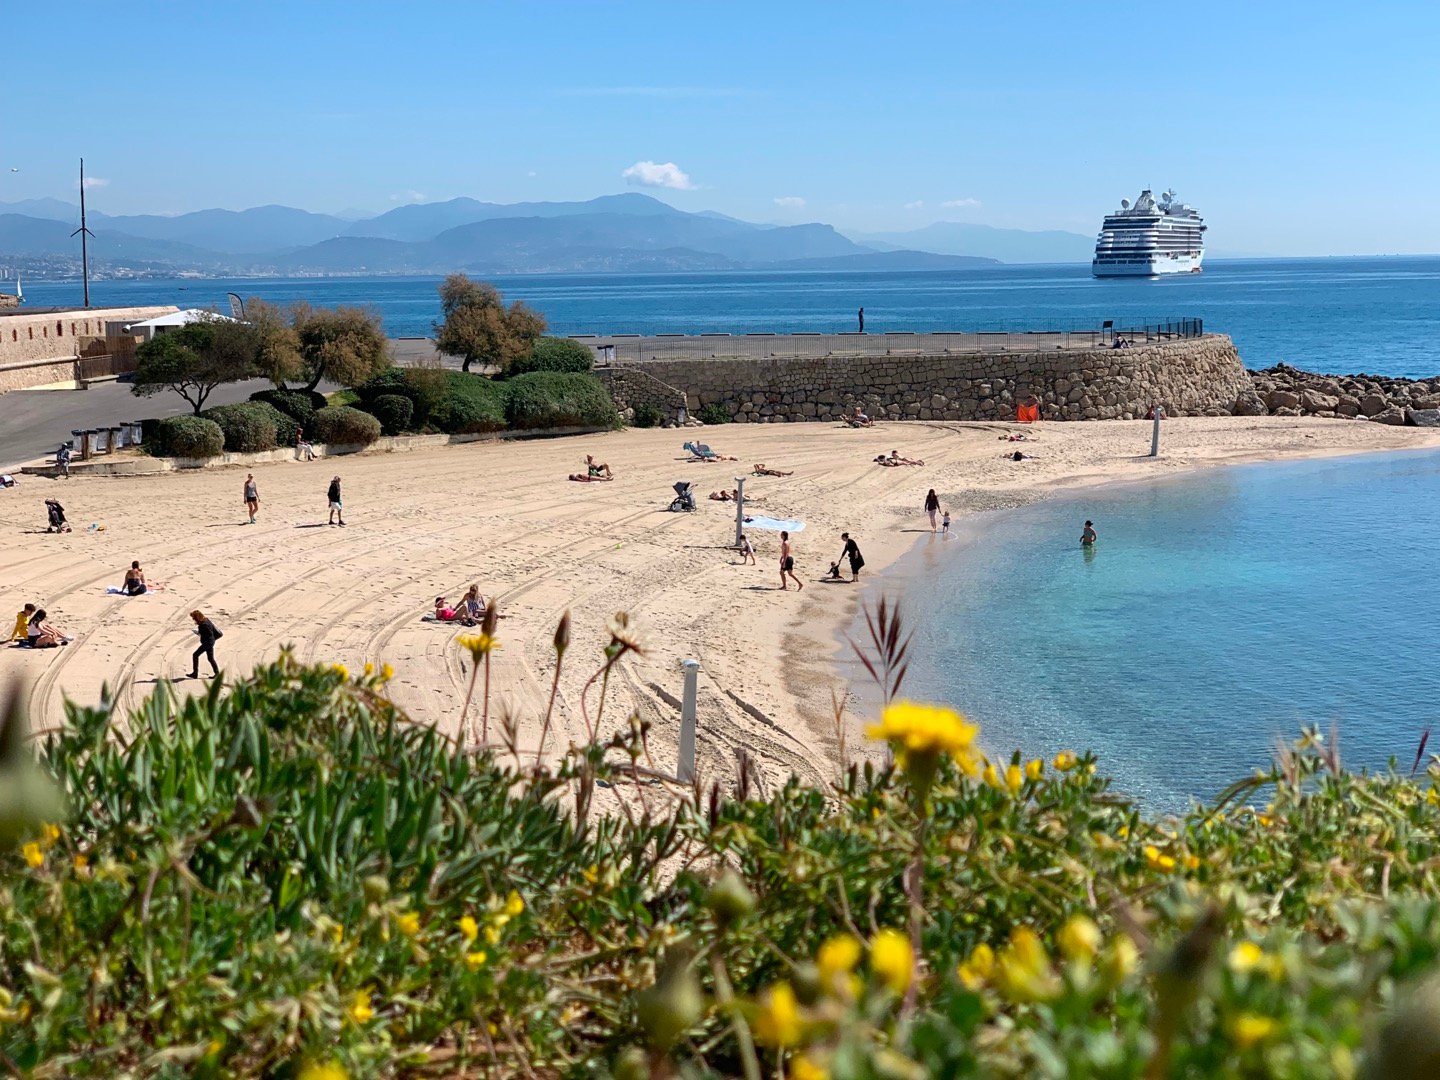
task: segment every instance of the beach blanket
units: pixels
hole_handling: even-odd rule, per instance
[[[777,531],[787,531],[793,533],[797,533],[805,529],[805,523],[801,521],[782,519],[758,515],[744,517],[745,524],[755,528]]]

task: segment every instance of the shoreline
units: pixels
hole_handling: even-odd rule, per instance
[[[604,729],[611,732],[632,713],[648,724],[655,767],[672,770],[679,739],[680,660],[701,661],[698,757],[704,781],[735,782],[743,749],[766,786],[782,785],[792,772],[811,783],[835,777],[836,733],[830,694],[846,697],[845,730],[851,758],[863,752],[866,716],[853,699],[841,639],[864,598],[885,587],[886,574],[929,528],[920,509],[926,488],[934,486],[959,526],[975,511],[1003,509],[1096,484],[1176,475],[1213,465],[1440,446],[1440,431],[1321,419],[1201,417],[1168,420],[1161,459],[1148,459],[1149,424],[1124,421],[1050,424],[911,422],[855,431],[821,424],[728,425],[708,428],[701,438],[740,461],[716,465],[685,462],[678,446],[689,434],[666,429],[630,430],[525,444],[484,443],[342,459],[338,464],[283,462],[254,468],[262,499],[259,526],[241,526],[243,467],[165,476],[44,482],[6,493],[0,511],[0,564],[7,567],[6,603],[43,605],[75,643],[55,651],[0,650],[0,677],[26,680],[34,728],[59,723],[63,693],[92,704],[107,680],[124,708],[168,681],[183,696],[207,685],[183,679],[194,643],[186,613],[199,607],[227,632],[218,652],[222,666],[243,673],[290,642],[301,661],[394,666],[391,696],[416,720],[455,733],[470,672],[455,640],[464,628],[420,621],[437,595],[458,596],[471,581],[501,600],[500,650],[495,654],[491,720],[513,712],[520,747],[533,754],[554,669],[552,635],[562,612],[571,611],[572,627],[548,754],[586,737],[580,696],[607,639],[606,619],[626,610],[637,627],[646,652],[623,662],[608,691]],[[705,498],[757,461],[794,474],[748,481],[754,513],[805,520],[795,539],[803,593],[778,591],[777,534],[755,531],[759,566],[740,566],[730,549],[735,508]],[[820,582],[847,529],[857,538],[868,564],[860,588]],[[104,594],[133,558],[166,590],[133,599]],[[344,475],[348,529],[325,529],[324,487],[335,470]],[[40,498],[61,492],[76,532],[45,537]],[[617,470],[614,483],[576,484],[564,480],[589,452]],[[698,513],[665,513],[677,480],[694,481]],[[873,455],[897,446],[926,467],[887,469],[873,464]],[[1001,457],[1018,446],[1036,459],[1017,463]],[[1009,444],[1001,436],[1023,429],[1033,440]]]

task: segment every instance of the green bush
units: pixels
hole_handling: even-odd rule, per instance
[[[299,389],[267,389],[251,394],[249,400],[269,404],[283,414],[291,418],[298,426],[307,427],[315,411],[328,405],[325,396],[318,392]],[[281,438],[281,442],[294,441]]]
[[[145,437],[153,455],[168,457],[205,458],[217,456],[224,450],[225,435],[219,424],[212,420],[191,415],[164,418],[154,425],[153,435],[146,433]]]
[[[372,412],[373,403],[383,396],[404,396],[412,402],[411,426],[417,430],[429,425],[445,430],[436,423],[435,416],[445,402],[457,394],[463,396],[470,385],[468,381],[480,377],[437,367],[392,367],[354,389],[362,408]]]
[[[643,403],[634,407],[633,412],[633,426],[640,428],[654,428],[660,425],[663,419],[663,415],[658,407],[650,403]]]
[[[226,451],[245,453],[272,450],[277,447],[277,430],[274,418],[277,410],[263,403],[250,402],[218,406],[201,412],[202,417],[213,421],[220,426],[224,436]]]
[[[701,407],[697,414],[697,419],[707,425],[723,424],[733,422],[733,415],[722,406],[716,403],[712,403]]]
[[[503,384],[506,398],[506,418],[511,429],[522,430],[577,426],[609,428],[619,427],[618,412],[605,386],[592,375],[549,372],[532,372],[506,379]]]
[[[361,402],[367,403],[382,395],[397,394],[409,396],[410,392],[408,377],[409,369],[396,366],[392,366],[352,389]]]
[[[506,396],[502,385],[484,376],[456,371],[446,371],[443,397],[430,409],[429,423],[438,430],[450,434],[463,434],[503,430],[506,426]]]
[[[278,447],[289,447],[295,444],[297,434],[301,427],[296,419],[266,402],[258,401],[247,402],[245,407],[254,411],[260,416],[274,424],[276,431],[275,442]]]
[[[409,431],[414,411],[414,406],[411,398],[398,394],[385,394],[377,397],[369,403],[367,410],[380,421],[382,432],[387,435],[396,435]]]
[[[507,371],[508,376],[538,371],[569,373],[584,373],[592,370],[594,362],[594,352],[587,346],[570,338],[542,337],[537,339],[529,356],[515,361]]]
[[[354,408],[343,406],[328,406],[314,413],[311,430],[306,433],[311,442],[345,445],[369,445],[381,436],[381,422],[370,414]]]

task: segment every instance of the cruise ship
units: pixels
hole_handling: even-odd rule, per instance
[[[1150,189],[1144,189],[1133,205],[1126,199],[1121,199],[1121,209],[1106,216],[1097,240],[1092,270],[1096,277],[1127,276],[1150,276],[1199,272],[1202,264],[1204,224],[1197,211],[1177,201],[1173,191],[1164,191],[1157,202]]]

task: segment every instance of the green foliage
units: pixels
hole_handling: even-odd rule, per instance
[[[308,427],[314,412],[328,404],[324,395],[317,392],[294,389],[269,389],[250,394],[250,400],[267,403],[290,418],[300,427]]]
[[[726,409],[717,403],[711,403],[700,407],[696,418],[706,425],[724,424],[733,422],[733,415]]]
[[[545,318],[518,300],[507,308],[499,291],[487,283],[473,281],[463,274],[457,273],[447,277],[439,288],[443,318],[434,324],[436,347],[444,354],[462,357],[464,371],[468,373],[472,364],[477,361],[496,365],[502,372],[529,355],[537,340],[546,328]]]
[[[594,363],[594,353],[589,347],[571,338],[540,337],[535,342],[529,354],[514,361],[506,373],[512,375],[535,371],[547,371],[569,373],[584,373],[592,370]]]
[[[650,403],[643,403],[634,407],[633,426],[640,428],[651,428],[658,427],[664,418],[658,407]]]
[[[578,426],[611,428],[619,426],[618,413],[608,392],[598,379],[589,374],[567,374],[551,372],[533,372],[505,380],[503,385],[506,399],[506,417],[510,427],[517,430]]]
[[[264,403],[248,402],[220,406],[205,410],[202,417],[216,423],[222,429],[225,450],[232,452],[256,452],[275,449],[277,445],[277,423],[284,419],[273,406]],[[290,434],[293,441],[293,421]]]
[[[387,435],[395,435],[409,431],[414,411],[413,401],[408,397],[398,394],[386,394],[376,397],[369,405],[368,411],[380,421],[382,432]]]
[[[321,381],[328,380],[347,387],[364,383],[389,366],[388,345],[381,328],[381,317],[371,309],[343,306],[332,309],[319,309],[300,304],[293,309],[294,329],[307,390],[313,391]]]
[[[369,445],[381,436],[381,425],[378,419],[366,412],[346,406],[328,406],[317,411],[312,418],[312,426],[307,436],[312,442],[331,443],[342,445]]]
[[[483,376],[447,370],[444,374],[443,396],[429,408],[428,422],[440,431],[450,434],[461,434],[503,430],[506,425],[505,393],[500,385]]]
[[[150,396],[167,391],[174,391],[191,405],[194,413],[198,415],[212,392],[218,385],[250,378],[256,374],[258,339],[249,326],[217,318],[203,319],[159,334],[136,349],[137,366],[132,382],[132,393],[138,396]]]
[[[165,457],[204,458],[217,456],[223,451],[225,438],[223,430],[215,421],[195,416],[176,416],[160,420],[155,424],[153,435],[146,433],[146,442],[152,455]]]

